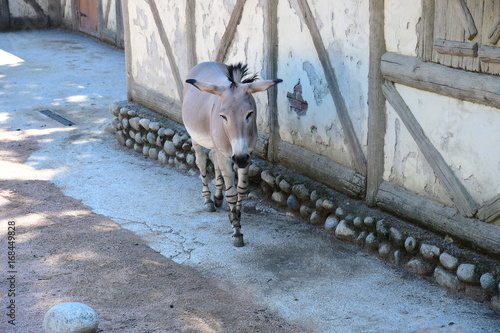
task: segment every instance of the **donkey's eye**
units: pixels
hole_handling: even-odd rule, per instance
[[[220,117],[225,121],[227,121],[227,119],[225,115],[221,114],[220,113]]]
[[[254,111],[252,111],[248,113],[246,117],[247,122],[249,119],[250,121],[251,116],[252,118],[253,112]]]

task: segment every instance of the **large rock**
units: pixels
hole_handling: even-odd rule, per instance
[[[43,329],[44,333],[95,333],[97,330],[99,322],[98,314],[90,307],[82,303],[76,302],[70,302],[66,303],[61,303],[54,306],[48,310],[43,319]]]

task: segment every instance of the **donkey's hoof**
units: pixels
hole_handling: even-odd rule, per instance
[[[221,207],[223,202],[223,197],[217,198],[218,197],[214,197],[215,205],[217,207]]]
[[[205,210],[208,212],[215,212],[216,210],[214,203],[212,200],[207,200],[204,204]]]
[[[243,238],[243,234],[240,234],[236,236],[233,235],[232,237],[233,239],[233,245],[236,247],[243,247],[245,245],[244,242]]]

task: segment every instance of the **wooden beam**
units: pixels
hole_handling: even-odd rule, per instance
[[[184,100],[183,99],[183,82],[181,79],[177,64],[176,63],[174,55],[165,30],[155,2],[157,0],[146,0],[149,5],[159,34],[160,39],[164,47],[168,60],[169,64],[173,77],[174,81],[176,85],[180,101]]]
[[[147,87],[141,85],[134,82],[131,85],[130,97],[129,100],[146,107],[180,124],[183,124],[181,110],[181,103],[177,100],[168,97],[162,94],[156,92]]]
[[[434,42],[433,46],[435,51],[441,54],[445,54],[457,56],[478,57],[478,44],[476,43],[465,42],[451,41],[443,39],[437,38]]]
[[[384,167],[384,143],[386,128],[386,121],[385,98],[381,88],[384,79],[380,67],[382,54],[386,53],[384,31],[384,1],[374,0],[370,0],[369,7],[370,16],[369,21],[370,30],[369,47],[369,64],[368,87],[368,120],[367,177],[366,202],[369,206],[374,206],[376,194],[383,179]]]
[[[277,9],[278,5],[278,1],[265,1],[264,6],[264,72],[266,76],[266,79],[273,79],[277,78],[278,66],[278,29],[277,25],[278,21]],[[279,132],[278,111],[277,102],[277,87],[273,87],[267,90],[268,102],[268,109],[269,137],[267,153],[267,159],[271,162],[276,162],[277,156],[278,144],[281,140]]]
[[[133,56],[132,51],[131,36],[131,32],[130,23],[133,21],[129,14],[129,0],[123,0],[123,10],[124,34],[124,38],[125,62],[126,77],[127,87],[127,100],[131,101],[132,97],[133,85],[134,81],[132,73],[132,62]]]
[[[477,217],[481,220],[485,221],[486,223],[490,223],[494,221],[500,217],[500,194],[498,194],[490,200],[481,205],[478,210]]]
[[[410,192],[398,186],[388,182],[383,182],[380,187],[377,197],[377,205],[381,208],[393,214],[410,220],[416,224],[444,235],[448,235],[470,244],[479,249],[491,254],[498,256],[500,255],[500,227],[484,223],[475,219],[468,219],[456,213],[455,209],[450,208]]]
[[[0,0],[0,31],[5,31],[9,29],[10,27],[10,17],[9,0]]]
[[[396,53],[385,53],[382,58],[381,68],[385,79],[415,88],[428,91],[450,97],[494,107],[500,109],[500,77],[491,75],[475,73],[457,69],[450,68],[439,64],[424,62],[415,57],[401,55]]]
[[[287,168],[310,178],[347,195],[354,198],[361,198],[364,196],[366,179],[365,177],[348,168],[339,165],[327,158],[323,156],[315,154],[303,148],[298,147],[289,143],[281,141],[278,147],[278,163]]]
[[[478,33],[474,20],[466,3],[465,0],[453,0],[452,3],[459,15],[459,17],[466,32],[467,39],[472,40]]]
[[[472,217],[476,213],[478,205],[473,199],[463,185],[458,179],[439,152],[434,146],[424,132],[422,128],[401,96],[396,89],[392,82],[386,81],[382,88],[385,96],[399,116],[417,144],[420,150],[429,164],[454,203],[458,211],[463,215],[467,217]]]
[[[343,97],[342,97],[336,77],[335,72],[332,66],[327,52],[324,46],[319,30],[315,22],[310,8],[308,4],[307,0],[298,0],[303,20],[306,24],[310,33],[316,50],[323,69],[330,93],[333,99],[338,116],[344,132],[353,162],[356,171],[361,174],[366,175],[366,159],[356,134]]]
[[[215,61],[220,62],[224,62],[225,57],[233,39],[238,25],[241,20],[242,15],[246,0],[237,0],[233,10],[227,27],[224,34],[221,39],[221,40],[216,56]]]
[[[196,23],[195,14],[196,0],[186,0],[186,37],[188,54],[186,55],[187,59],[188,69],[192,68],[197,64],[196,39]]]
[[[490,63],[500,63],[500,47],[491,46],[487,45],[482,45],[479,50],[478,52],[478,56],[479,56],[481,62]]]
[[[420,21],[417,25],[417,32],[418,36],[417,51],[419,58],[425,61],[430,61],[432,58],[433,45],[432,42],[434,39],[434,28],[435,6],[435,0],[422,0],[422,12]]]
[[[493,25],[488,35],[489,40],[492,45],[493,45],[497,44],[500,39],[500,16],[495,23]]]

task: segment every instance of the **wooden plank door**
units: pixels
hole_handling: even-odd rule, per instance
[[[79,0],[79,4],[80,26],[80,30],[87,32],[93,33],[97,32],[97,0]]]

